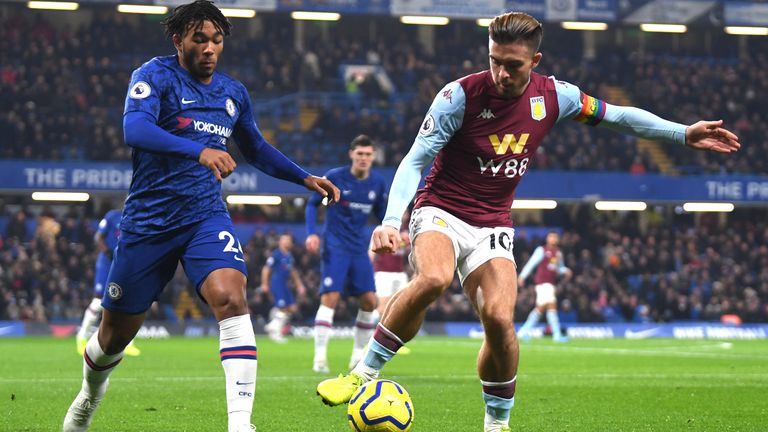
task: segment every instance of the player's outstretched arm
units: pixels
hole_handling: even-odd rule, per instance
[[[249,95],[245,87],[241,85],[241,111],[234,129],[234,136],[244,158],[252,165],[263,172],[271,176],[301,185],[324,196],[328,196],[331,203],[336,202],[339,197],[339,190],[331,182],[311,175],[267,142],[259,130],[254,119]]]
[[[700,121],[688,127],[685,134],[686,146],[699,150],[713,151],[720,153],[731,153],[740,149],[741,145],[737,136],[730,131],[722,127],[723,121],[719,120],[717,121]]]
[[[736,135],[722,127],[722,121],[701,121],[689,126],[663,119],[652,113],[636,107],[612,105],[580,91],[578,87],[563,81],[554,81],[560,110],[558,121],[567,118],[592,126],[604,127],[633,136],[654,140],[667,141],[686,145],[694,149],[728,153],[735,152],[741,147]]]

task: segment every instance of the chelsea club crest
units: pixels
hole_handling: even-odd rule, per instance
[[[234,117],[236,113],[236,109],[234,103],[231,98],[227,98],[225,103],[225,107],[227,112],[230,116],[230,117]]]
[[[108,284],[107,293],[109,297],[113,300],[117,300],[121,298],[123,294],[123,291],[120,285],[116,283],[112,282]]]

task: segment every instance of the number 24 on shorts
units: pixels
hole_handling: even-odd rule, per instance
[[[240,257],[240,256],[244,256],[239,240],[236,240],[234,236],[230,232],[226,231],[221,231],[218,236],[219,240],[227,240],[227,243],[222,252],[231,252],[235,253],[234,259],[244,263],[244,259]],[[238,245],[235,248],[235,242]],[[238,252],[240,255],[238,257]]]

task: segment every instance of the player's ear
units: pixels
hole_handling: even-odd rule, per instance
[[[543,56],[544,55],[540,52],[536,52],[533,57],[532,60],[532,68],[536,68],[540,62]]]
[[[172,37],[172,41],[175,47],[180,50],[181,48],[182,42],[182,38],[180,35],[176,34],[175,33]]]

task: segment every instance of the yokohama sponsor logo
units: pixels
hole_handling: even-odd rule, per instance
[[[231,129],[223,126],[211,123],[201,121],[193,120],[193,125],[196,131],[205,132],[212,134],[214,134],[228,138],[231,135],[232,131]]]
[[[191,119],[193,118],[180,117],[176,117],[178,124],[176,125],[176,129],[183,129],[192,124],[195,131],[204,132],[221,136],[227,138],[231,135],[232,131],[230,128],[212,123]]]

